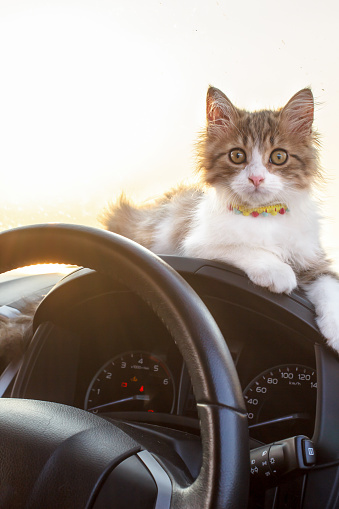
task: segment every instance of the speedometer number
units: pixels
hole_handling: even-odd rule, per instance
[[[281,372],[281,378],[286,379],[292,379],[294,378],[294,374],[290,372]]]

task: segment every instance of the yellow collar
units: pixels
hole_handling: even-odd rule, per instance
[[[270,215],[275,216],[279,213],[279,214],[283,215],[287,212],[289,212],[288,205],[281,203],[253,208],[248,208],[244,206],[236,206],[230,205],[228,209],[236,214],[241,214],[245,216],[251,215],[253,217],[258,217],[259,215],[265,217]]]

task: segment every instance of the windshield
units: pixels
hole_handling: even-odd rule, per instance
[[[278,2],[246,0],[232,3],[224,0],[213,1],[99,0],[36,1],[2,0],[0,4],[0,105],[1,229],[27,224],[59,221],[100,226],[98,216],[105,205],[122,191],[136,199],[145,199],[159,194],[191,175],[195,166],[194,143],[205,122],[205,97],[209,83],[219,88],[239,107],[257,109],[283,106],[298,90],[311,85],[317,104],[314,123],[322,136],[321,162],[327,179],[319,194],[324,212],[323,243],[339,268],[339,217],[338,213],[339,181],[337,173],[337,119],[339,104],[337,67],[335,56],[338,52],[337,2],[326,0],[315,9],[306,0]]]

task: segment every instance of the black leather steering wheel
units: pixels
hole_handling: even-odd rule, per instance
[[[93,228],[69,225],[51,224],[17,228],[0,234],[0,272],[31,264],[59,262],[87,267],[119,279],[148,303],[170,331],[181,352],[190,374],[199,412],[203,457],[201,470],[196,480],[190,485],[179,479],[174,466],[167,462],[165,467],[145,450],[123,430],[106,420],[75,408],[48,402],[11,399],[0,399],[0,477],[1,481],[0,506],[6,508],[32,507],[37,508],[100,508],[101,492],[107,488],[108,481],[119,473],[115,485],[115,491],[130,479],[151,472],[153,479],[152,465],[154,460],[163,474],[170,479],[170,493],[165,496],[158,482],[154,500],[148,502],[146,493],[141,508],[243,509],[247,507],[249,476],[249,453],[247,420],[241,389],[232,359],[221,333],[206,307],[187,283],[172,269],[155,255],[132,241],[111,233]],[[118,494],[111,506],[120,509],[126,507]],[[135,491],[135,500],[143,498]]]

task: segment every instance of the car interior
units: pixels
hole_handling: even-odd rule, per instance
[[[278,295],[256,286],[238,269],[219,262],[171,256],[158,257],[131,241],[117,235],[91,228],[56,224],[20,228],[0,234],[0,248],[4,254],[1,271],[37,262],[63,262],[78,266],[65,277],[58,274],[33,275],[13,278],[4,274],[1,284],[1,304],[20,310],[25,300],[34,296],[42,299],[34,318],[34,334],[21,358],[13,360],[3,371],[0,381],[3,409],[1,413],[2,443],[2,476],[1,507],[146,507],[257,508],[338,508],[339,447],[338,442],[339,404],[335,389],[339,384],[338,356],[326,346],[317,329],[312,307],[300,290],[289,295]]]
[[[214,116],[220,108],[206,109],[206,92],[210,87],[222,90],[237,111],[273,110],[274,116],[299,91],[311,88],[315,102],[311,164],[317,176],[309,211],[321,214],[319,240],[334,273],[339,274],[338,153],[339,74],[334,56],[339,53],[338,2],[327,0],[315,4],[308,1],[148,0],[0,0],[0,170],[0,509],[339,509],[339,358],[319,332],[314,307],[299,288],[289,293],[275,293],[252,283],[243,271],[217,260],[171,255],[177,247],[154,253],[126,238],[103,230],[110,227],[102,220],[119,200],[147,207],[185,183],[202,184],[202,145],[207,116],[218,124],[232,120],[224,110],[224,119]],[[280,193],[276,200],[240,208],[222,200],[240,218],[244,212],[259,221],[274,210],[279,218],[288,217],[290,205]],[[31,303],[38,303],[31,321],[15,349],[3,331],[23,319]],[[286,158],[304,165],[303,158],[278,145],[266,153],[283,175]],[[245,147],[235,145],[211,156],[214,161],[246,161]],[[255,186],[262,181],[259,174],[248,175]],[[209,224],[198,239],[206,245]],[[185,219],[193,217],[192,210],[184,209]],[[258,129],[265,139],[269,131]]]

